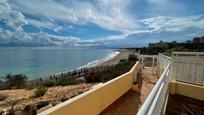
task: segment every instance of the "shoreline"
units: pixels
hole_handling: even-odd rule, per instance
[[[115,56],[114,57],[104,61],[105,62],[100,63],[97,65],[95,66],[101,66],[114,65],[118,63],[121,59],[128,59],[128,57],[131,52],[127,50],[118,50],[119,53]]]
[[[133,52],[132,51],[125,49],[112,49],[112,51],[104,56],[104,57],[91,61],[85,64],[72,69],[59,72],[54,73],[54,72],[49,74],[40,76],[35,78],[29,77],[28,76],[28,81],[33,82],[37,81],[41,80],[40,81],[52,79],[58,77],[60,77],[64,75],[70,75],[68,76],[78,75],[75,77],[83,77],[85,71],[90,71],[95,68],[101,67],[103,68],[110,65],[115,65],[122,59],[128,59],[129,54]]]
[[[59,77],[63,74],[73,73],[83,70],[81,69],[86,69],[98,66],[106,61],[107,61],[113,58],[119,54],[120,52],[117,50],[113,50],[112,52],[106,55],[106,56],[99,59],[94,60],[89,62],[88,63],[81,66],[77,67],[76,68],[61,72],[54,73],[46,75],[47,76],[43,76],[33,79],[28,79],[31,81],[35,81],[40,79],[41,80],[47,80],[51,78],[49,77]]]
[[[109,54],[102,58],[89,62],[86,64],[76,68],[77,69],[72,69],[67,71],[56,73],[43,77],[35,79],[34,80],[34,81],[39,79],[43,79],[44,80],[49,79],[50,76],[60,77],[62,74],[75,73],[81,71],[82,69],[86,69],[93,68],[99,66],[115,65],[116,64],[122,59],[127,59],[129,54],[131,53],[131,51],[123,49],[124,50],[115,50]],[[32,79],[31,81],[33,81]]]
[[[36,90],[35,88],[33,89],[16,89],[0,90],[0,93],[3,94],[8,95],[8,98],[4,99],[6,100],[1,101],[0,105],[6,107],[2,108],[0,106],[0,114],[3,109],[6,110],[10,111],[11,110],[11,106],[8,106],[7,103],[8,101],[13,100],[19,100],[19,102],[15,105],[14,110],[17,111],[24,111],[24,108],[29,106],[33,108],[35,108],[43,103],[47,103],[47,105],[51,105],[50,104],[53,106],[63,102],[83,93],[89,90],[97,84],[98,84],[98,82],[92,83],[82,82],[82,83],[66,85],[64,86],[60,86],[60,85],[48,87],[48,89],[44,95],[40,97],[36,98],[30,98]],[[115,52],[114,55],[111,56],[110,54],[107,56],[101,59],[100,59],[99,63],[95,64],[89,68],[91,69],[94,67],[104,66],[116,64],[122,59],[127,59],[131,51],[125,50],[121,50],[117,51],[112,51]],[[61,74],[62,76],[62,72],[57,74],[60,75],[55,77],[60,77]],[[81,68],[83,69],[79,69],[79,72],[84,69],[86,68]],[[49,79],[49,77],[45,78],[43,78],[44,80]],[[36,111],[38,110],[37,108]]]
[[[69,99],[82,93],[85,92],[90,89],[98,83],[78,83],[80,84],[68,85],[64,86],[60,86],[48,87],[48,91],[41,97],[37,98],[29,98],[32,97],[35,90],[36,89],[27,90],[29,89],[18,89],[4,90],[0,90],[1,95],[2,94],[5,94],[9,96],[8,98],[2,101],[1,101],[0,105],[5,105],[10,100],[21,100],[15,106],[15,110],[22,110],[26,106],[30,105],[30,106],[34,107],[41,103],[46,102],[50,104],[51,103],[55,103],[57,104]],[[90,67],[90,68],[100,66],[104,66],[116,64],[122,59],[126,59],[131,52],[127,50],[124,51],[120,50],[118,51],[112,51],[117,53],[113,54],[115,55],[110,56],[110,54],[107,56],[101,59],[100,63],[95,64],[95,65]],[[2,109],[9,109],[10,106],[6,106],[5,108],[0,108],[0,112],[1,110]],[[41,78],[44,80],[49,79],[49,77],[44,77],[46,78]],[[61,73],[58,73],[58,74],[60,78]],[[80,68],[79,71],[81,70]]]
[[[89,62],[86,64],[77,68],[76,70],[84,68],[88,68],[98,66],[101,64],[114,58],[119,54],[120,54],[120,51],[115,51],[117,50],[114,51],[110,53],[104,57],[93,61]]]

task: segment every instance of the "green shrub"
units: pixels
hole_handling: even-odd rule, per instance
[[[8,95],[4,94],[0,94],[0,101],[6,100],[5,99],[9,96]]]
[[[24,115],[36,115],[37,113],[37,108],[33,105],[26,105],[23,110],[24,111]]]
[[[134,61],[130,61],[123,59],[125,60],[122,60],[117,64],[113,66],[111,66],[106,70],[102,72],[92,72],[86,75],[85,74],[85,79],[87,83],[101,82],[105,82],[110,80],[123,74],[129,71],[135,63]]]
[[[16,89],[20,88],[24,88],[28,78],[27,76],[22,74],[18,74],[14,75],[9,74],[4,77],[5,81],[5,83],[8,87],[8,88],[12,89],[12,88]]]
[[[47,91],[47,87],[43,86],[38,86],[34,92],[34,95],[33,96],[37,98],[43,96]]]
[[[10,89],[10,87],[6,84],[4,83],[6,82],[0,81],[0,90]]]
[[[13,108],[17,103],[21,101],[20,99],[15,99],[17,100],[12,100],[8,101],[8,104]]]
[[[125,63],[129,61],[126,59],[122,59],[119,61],[119,65],[121,63]]]
[[[43,82],[43,86],[50,87],[55,86],[55,84],[56,84],[54,80],[47,80]]]
[[[189,50],[183,47],[175,47],[170,49],[169,49],[165,51],[166,53],[177,52],[187,52]]]
[[[84,82],[82,80],[78,80],[77,78],[73,76],[74,77],[68,76],[70,77],[59,77],[56,83],[57,86],[64,86],[69,85],[78,84]]]
[[[85,76],[86,82],[88,83],[99,82],[103,81],[100,77],[100,73],[98,72],[90,72],[89,74]]]
[[[49,105],[49,102],[47,101],[41,101],[43,102],[39,102],[37,105],[37,109],[39,109],[48,105]]]
[[[137,55],[133,54],[129,54],[128,59],[130,61],[138,61],[138,59]]]

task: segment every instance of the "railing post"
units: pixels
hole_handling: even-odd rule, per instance
[[[170,76],[171,80],[170,78],[171,81],[175,81],[176,79],[174,75],[173,74],[174,61],[174,59],[172,59],[171,64],[172,62],[170,69]]]
[[[163,84],[166,77],[166,72],[167,74],[171,65],[171,61],[166,67],[164,71],[154,87],[153,88],[152,90],[143,104],[137,114],[138,115],[147,115],[152,105],[157,94],[162,84],[162,82]]]
[[[153,59],[152,66],[152,73],[154,76],[155,66],[155,60],[154,62],[155,58],[153,57],[151,58]]]
[[[152,57],[153,61],[152,67],[154,67],[154,57]]]

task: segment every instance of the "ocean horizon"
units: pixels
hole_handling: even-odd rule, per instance
[[[23,74],[27,75],[30,79],[34,79],[46,77],[55,74],[73,70],[74,69],[93,66],[97,64],[107,60],[113,57],[119,53],[115,50],[113,49],[95,48],[97,49],[89,48],[61,48],[55,47],[57,48],[49,47],[38,47],[34,48],[30,47],[26,47],[20,48],[17,47],[13,48],[10,47],[6,48],[0,48],[0,77],[3,77],[8,74]]]

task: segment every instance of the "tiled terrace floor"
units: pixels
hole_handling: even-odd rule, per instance
[[[140,79],[141,83],[141,92],[140,94],[131,90],[126,93],[122,96],[115,102],[102,112],[101,115],[135,115],[140,107],[147,97],[156,83],[158,79],[157,79],[156,75],[153,75],[152,68],[148,67],[146,67],[142,72],[142,79]]]

